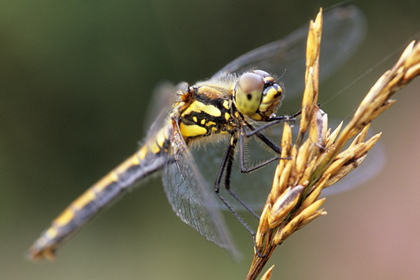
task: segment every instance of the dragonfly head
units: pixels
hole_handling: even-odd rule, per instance
[[[257,121],[263,121],[269,118],[275,111],[280,104],[283,96],[283,91],[280,85],[277,84],[272,76],[266,72],[261,70],[252,70],[254,71],[243,73],[238,79],[235,85],[233,95],[233,99],[239,112]]]

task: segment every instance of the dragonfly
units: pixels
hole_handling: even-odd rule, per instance
[[[276,111],[285,95],[285,84],[291,97],[302,91],[304,85],[305,51],[307,29],[306,25],[284,38],[253,50],[230,62],[208,80],[191,85],[183,83],[175,87],[165,87],[155,94],[161,100],[170,100],[169,106],[151,126],[143,145],[130,157],[89,188],[60,214],[33,244],[29,251],[31,259],[53,258],[59,245],[111,203],[148,176],[161,170],[163,185],[170,204],[181,220],[195,229],[207,239],[234,254],[236,250],[220,210],[228,208],[240,219],[237,209],[242,207],[250,211],[261,208],[269,191],[273,170],[265,166],[276,160],[280,151],[275,141],[279,142],[278,133],[267,133],[276,129],[261,129],[279,122],[293,120],[286,116],[277,116]],[[360,11],[353,6],[333,8],[324,15],[323,41],[321,51],[321,79],[325,79],[351,56],[363,37],[364,19]],[[257,164],[249,165],[249,158],[259,155],[252,146],[260,142],[273,156]],[[255,183],[248,181],[248,173],[253,170],[271,174],[267,176],[257,176]],[[232,182],[241,181],[247,181],[234,191]],[[208,177],[213,175],[214,189],[207,185]],[[273,74],[283,75],[281,83]],[[170,98],[161,97],[162,93],[169,93]],[[260,183],[263,177],[268,178],[267,183]],[[203,146],[213,150],[203,152]],[[243,172],[234,172],[237,167]],[[227,190],[228,197],[221,193]],[[268,135],[278,138],[271,140]]]

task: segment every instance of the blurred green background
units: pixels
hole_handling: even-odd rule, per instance
[[[253,244],[250,235],[231,215],[226,215],[234,237],[244,256],[241,263],[234,263],[227,253],[207,241],[177,218],[168,204],[159,178],[154,178],[119,201],[62,247],[55,262],[32,263],[24,258],[24,253],[55,216],[90,185],[135,151],[147,128],[143,127],[147,105],[154,86],[161,80],[194,82],[208,77],[234,58],[254,48],[282,37],[304,24],[315,15],[319,7],[334,5],[335,1],[172,1],[2,1],[0,6],[0,175],[0,279],[244,279],[252,257]],[[293,236],[275,252],[270,264],[276,264],[274,279],[420,279],[420,227],[418,220],[420,194],[416,174],[420,165],[419,129],[420,82],[416,81],[396,96],[398,102],[374,124],[376,131],[382,131],[387,157],[386,166],[377,178],[354,190],[328,198],[325,206],[328,214]],[[420,1],[353,1],[365,13],[368,23],[366,38],[356,55],[321,87],[321,92],[337,92],[363,74],[367,74],[334,100],[333,106],[350,113],[379,75],[394,62],[408,39],[420,39]],[[279,113],[290,113],[286,99]],[[390,58],[377,66],[390,53]]]

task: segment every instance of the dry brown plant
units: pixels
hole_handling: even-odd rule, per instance
[[[413,42],[408,45],[395,65],[381,76],[362,101],[351,120],[345,127],[341,124],[334,130],[328,129],[328,119],[326,114],[317,106],[320,47],[322,24],[322,8],[314,21],[310,22],[307,44],[305,84],[298,135],[293,140],[291,124],[285,123],[281,143],[281,158],[275,173],[272,188],[264,206],[255,238],[254,256],[246,279],[255,279],[262,270],[277,246],[283,242],[292,234],[303,227],[316,218],[327,213],[321,207],[326,198],[320,198],[321,191],[332,185],[360,165],[370,150],[380,137],[380,133],[366,140],[370,122],[392,105],[396,101],[389,98],[395,93],[420,74],[420,44]],[[261,279],[267,280],[271,277],[273,265]],[[344,146],[352,140],[348,148]]]

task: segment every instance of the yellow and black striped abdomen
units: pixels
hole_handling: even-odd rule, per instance
[[[118,198],[130,187],[135,183],[152,173],[162,168],[170,156],[169,153],[170,144],[169,139],[171,132],[171,127],[168,125],[158,131],[155,136],[151,138],[133,155],[84,192],[81,196],[74,201],[53,221],[51,225],[34,243],[29,252],[30,257],[34,259],[45,257],[50,259],[54,257],[54,252],[59,244],[96,215],[102,209],[112,201]]]

